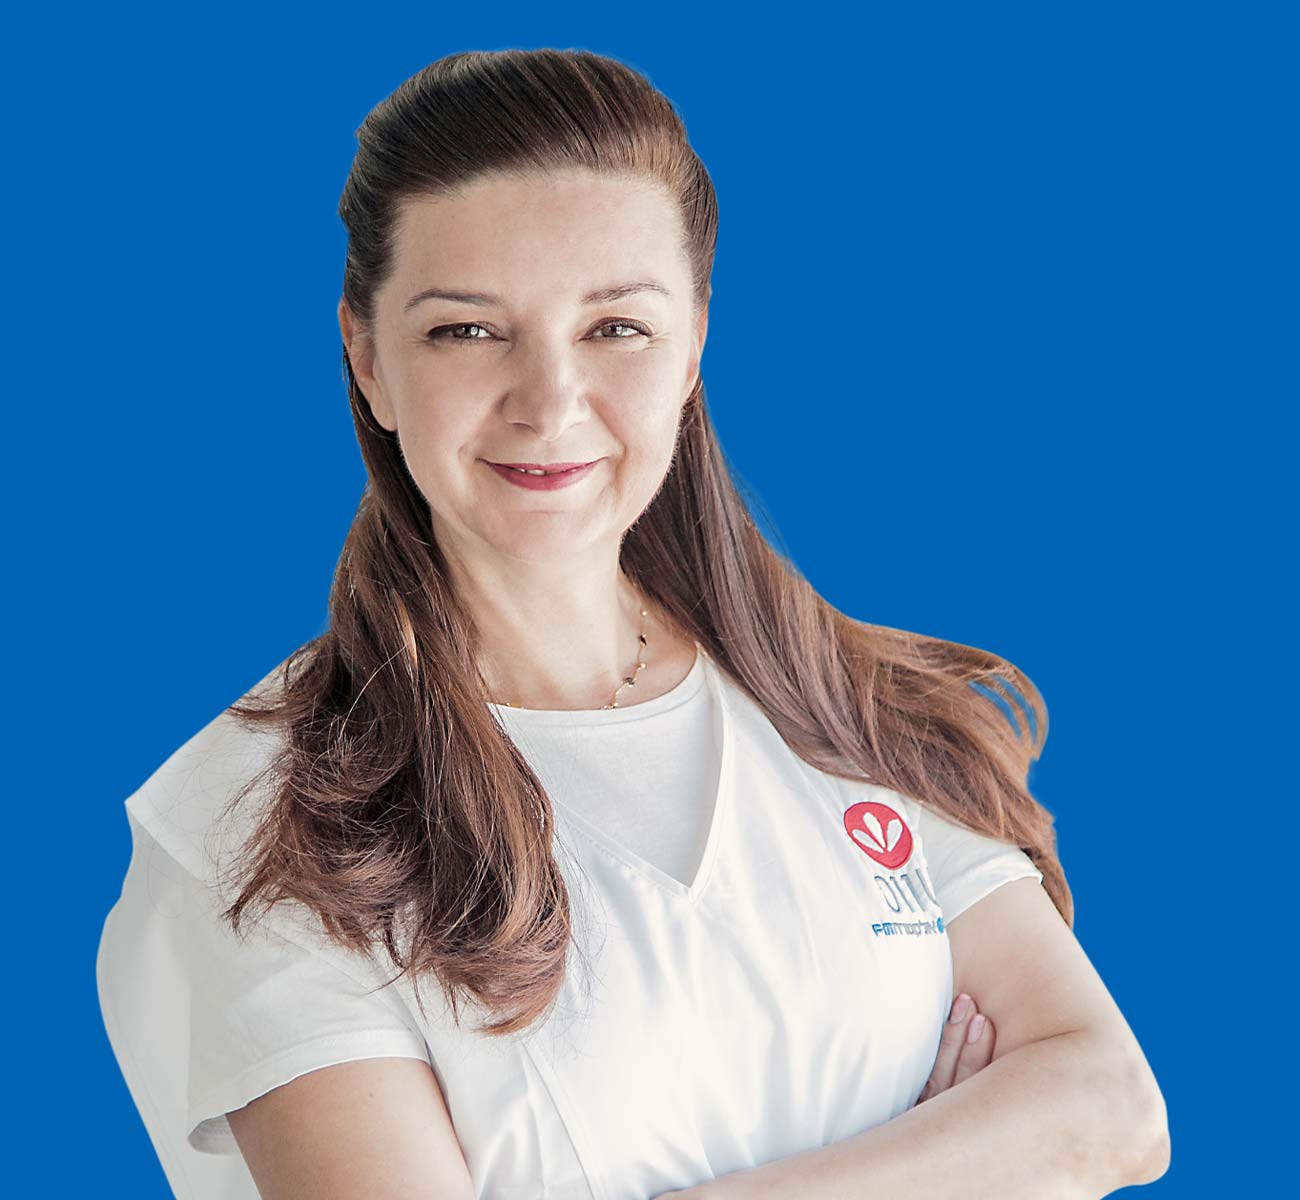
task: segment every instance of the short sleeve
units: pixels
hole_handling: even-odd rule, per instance
[[[945,920],[952,921],[966,909],[1004,884],[1020,878],[1033,877],[1041,883],[1043,876],[1026,853],[1017,846],[969,830],[951,821],[932,808],[917,804],[918,822],[926,864]]]
[[[239,1155],[225,1114],[311,1070],[352,1060],[379,1057],[409,1057],[430,1061],[427,1044],[400,994],[360,955],[355,972],[251,918],[237,936],[221,918],[215,890],[182,868],[133,816],[134,851],[121,896],[106,922],[97,967],[102,1008],[115,1053],[165,1169],[184,1172],[191,1153]]]
[[[195,1149],[228,1153],[235,1148],[225,1114],[311,1070],[358,1059],[397,1056],[428,1060],[426,1043],[410,1022],[403,1003],[391,987],[372,991],[367,984],[258,923],[235,935],[212,909],[194,904],[185,942],[186,964],[191,982],[187,1138]]]

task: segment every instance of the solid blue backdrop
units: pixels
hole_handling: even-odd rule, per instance
[[[1266,1185],[1282,1162],[1289,1084],[1277,1047],[1291,1043],[1277,964],[1290,944],[1275,852],[1293,842],[1291,595],[1286,591],[1295,525],[1282,475],[1295,453],[1283,419],[1295,408],[1295,44],[1271,9],[1244,4],[818,6],[771,18],[752,8],[714,16],[701,5],[601,6],[543,19],[535,6],[62,7],[11,25],[7,73],[6,361],[9,373],[11,592],[25,613],[10,629],[12,1008],[18,1122],[11,1194],[167,1196],[165,1181],[108,1046],[97,1006],[93,957],[130,854],[123,800],[175,749],[325,622],[327,585],[364,481],[341,376],[336,313],[345,241],[335,209],[363,115],[406,76],[456,49],[550,46],[595,49],[642,69],[676,104],[720,194],[721,226],[703,378],[723,444],[765,527],[827,600],[854,616],[993,650],[1020,665],[1046,695],[1051,733],[1030,785],[1057,820],[1060,853],[1077,905],[1076,933],[1143,1045],[1169,1104],[1174,1160],[1151,1196],[1201,1197]],[[24,960],[18,910],[40,918]]]

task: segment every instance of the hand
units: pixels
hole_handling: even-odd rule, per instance
[[[955,1023],[950,1019],[945,1023],[933,1070],[915,1103],[920,1104],[941,1092],[957,1085],[990,1063],[995,1041],[995,1028],[985,1015],[975,1043],[968,1042],[967,1036],[978,1013],[975,1001],[971,996],[965,1015]],[[949,1018],[961,1000],[960,995],[950,1011]]]

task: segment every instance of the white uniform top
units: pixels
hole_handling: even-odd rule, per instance
[[[458,1030],[434,982],[421,987],[428,1017],[422,1018],[407,979],[381,986],[396,972],[382,950],[365,957],[332,944],[307,911],[278,904],[243,943],[216,919],[221,894],[212,873],[241,837],[240,826],[214,823],[216,809],[270,756],[270,733],[249,733],[224,711],[173,755],[125,802],[135,847],[120,898],[106,919],[97,962],[99,997],[112,1047],[168,1178],[180,1200],[254,1200],[258,1196],[223,1115],[309,1070],[352,1059],[407,1055],[432,1064],[479,1197],[638,1200],[830,1143],[889,1120],[912,1107],[931,1070],[952,997],[952,963],[944,924],[1005,881],[1041,874],[1020,849],[964,830],[893,790],[822,774],[791,753],[764,714],[701,650],[690,673],[671,692],[633,707],[576,712],[493,708],[548,791],[556,815],[556,854],[572,893],[577,935],[558,1004],[539,1028],[501,1039],[473,1032],[487,1011],[469,1002]]]

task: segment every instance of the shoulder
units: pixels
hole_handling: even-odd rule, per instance
[[[281,736],[269,730],[252,728],[225,707],[164,760],[123,803],[130,816],[189,874],[215,886],[227,864],[248,836],[267,791],[259,785],[281,746]],[[263,696],[276,671],[271,672],[245,693],[240,700]],[[247,789],[246,799],[232,808],[232,801]]]

